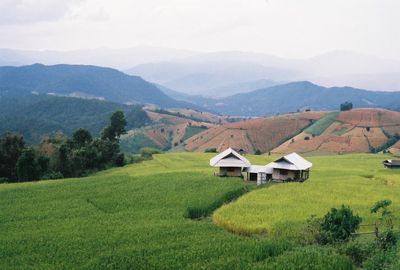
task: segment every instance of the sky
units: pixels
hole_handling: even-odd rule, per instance
[[[267,53],[289,58],[304,58],[335,50],[348,50],[393,59],[400,59],[400,0],[139,0],[0,0],[0,48],[36,50],[72,50],[84,48],[125,48],[139,46],[149,46],[184,49],[198,51],[216,51],[235,50]]]

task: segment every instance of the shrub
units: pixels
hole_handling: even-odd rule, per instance
[[[257,149],[254,154],[256,155],[260,155],[263,153],[258,149]]]
[[[60,179],[64,178],[63,174],[60,172],[56,172],[52,171],[50,172],[49,172],[42,176],[42,179],[45,180],[56,179]]]
[[[347,244],[339,248],[339,252],[347,256],[353,261],[356,266],[361,267],[362,267],[363,263],[369,258],[374,251],[374,247],[373,243],[362,241],[352,241]]]
[[[217,151],[217,149],[215,148],[207,148],[207,150],[206,148],[204,152],[207,153],[216,153]]]
[[[154,148],[145,147],[145,148],[140,149],[140,154],[142,158],[146,160],[147,159],[152,159],[153,154],[160,154],[163,152],[159,150]]]
[[[7,177],[0,177],[0,184],[7,183],[9,180]]]
[[[354,215],[350,207],[342,205],[340,209],[333,208],[325,215],[322,221],[320,229],[319,242],[322,244],[330,244],[339,242],[343,242],[347,241],[353,237],[353,233],[355,233],[359,226],[362,220],[358,215]]]
[[[369,270],[386,269],[390,267],[391,265],[395,263],[398,258],[396,250],[395,251],[394,249],[386,252],[382,250],[381,250],[375,253],[375,254],[365,261],[364,265],[363,265],[365,270]]]
[[[310,137],[309,136],[305,136],[304,139],[305,140],[310,140]]]

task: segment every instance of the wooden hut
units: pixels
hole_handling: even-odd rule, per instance
[[[307,180],[309,177],[309,170],[313,164],[306,160],[296,153],[291,153],[276,160],[266,165],[266,167],[272,169],[272,180],[289,181],[299,181],[301,182]]]
[[[231,148],[228,148],[210,160],[210,166],[219,168],[219,172],[215,174],[219,176],[242,177],[242,170],[251,166],[250,162],[248,160]]]
[[[385,168],[396,169],[400,169],[400,160],[385,160],[383,163],[383,164]]]

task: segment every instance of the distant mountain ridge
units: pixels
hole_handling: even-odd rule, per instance
[[[0,67],[0,97],[8,97],[12,96],[16,97],[32,93],[45,94],[51,93],[55,95],[68,96],[78,96],[102,99],[114,102],[129,104],[144,104],[148,103],[163,107],[180,107],[191,106],[190,104],[179,102],[166,95],[154,85],[137,76],[128,75],[114,69],[94,66],[80,65],[60,65],[48,66],[40,64],[18,67]]]
[[[359,108],[363,107],[372,108],[380,107],[395,110],[400,110],[400,92],[392,92],[370,91],[348,87],[336,87],[328,88],[317,85],[307,81],[295,82],[279,85],[257,90],[251,92],[239,94],[224,98],[216,99],[201,100],[202,105],[211,110],[223,114],[241,116],[256,116],[271,115],[298,111],[303,111],[307,109],[321,111],[327,111],[338,110],[340,104],[348,101],[353,103],[354,107]]]

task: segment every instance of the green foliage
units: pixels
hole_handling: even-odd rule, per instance
[[[257,155],[261,155],[262,154],[261,150],[257,149],[254,154]]]
[[[390,269],[390,266],[395,263],[398,258],[396,250],[392,249],[394,250],[386,251],[382,250],[378,251],[371,256],[371,257],[367,259],[363,265],[365,270],[375,270],[386,269]]]
[[[29,143],[39,143],[44,135],[50,135],[60,131],[69,136],[71,136],[75,130],[82,128],[86,129],[92,134],[96,136],[100,135],[101,130],[106,126],[110,114],[115,111],[120,110],[125,112],[127,124],[127,129],[139,128],[145,126],[151,122],[145,111],[140,106],[134,105],[124,105],[105,101],[63,97],[59,97],[43,95],[37,96],[29,96],[16,99],[10,99],[4,98],[0,99],[0,134],[7,132],[14,132],[23,135],[24,139]]]
[[[118,140],[120,136],[126,132],[125,128],[127,124],[124,114],[122,111],[116,111],[111,115],[110,120],[110,125],[105,128],[102,132],[102,139],[104,140],[109,139],[107,140],[113,141]]]
[[[204,152],[207,153],[216,153],[217,151],[217,149],[215,148],[207,148],[207,150],[206,148]]]
[[[323,244],[329,244],[348,241],[349,239],[353,238],[353,233],[355,233],[359,226],[362,220],[358,215],[353,215],[353,211],[347,206],[342,205],[339,209],[333,208],[326,214],[322,220],[320,229],[319,242]]]
[[[182,141],[184,141],[192,137],[197,134],[202,132],[207,129],[206,127],[188,126],[187,126],[185,130],[184,136],[182,137]]]
[[[340,105],[340,111],[348,111],[352,109],[353,107],[353,103],[349,102],[345,102],[341,104]]]
[[[124,136],[120,139],[120,143],[121,149],[124,153],[139,153],[140,149],[146,147],[154,148],[158,148],[160,147],[142,133],[137,133],[133,135]]]
[[[339,246],[339,252],[349,257],[354,263],[357,267],[362,267],[365,261],[374,254],[375,250],[375,248],[374,244],[367,241],[351,241],[342,246]]]
[[[158,149],[146,147],[139,150],[140,154],[141,155],[143,159],[148,160],[153,158],[151,157],[155,154],[160,154],[163,152]]]
[[[40,174],[40,168],[35,156],[35,152],[34,149],[30,148],[25,148],[22,152],[18,159],[16,166],[18,178],[19,181],[29,181],[36,180],[39,178]]]
[[[14,180],[17,178],[16,167],[18,159],[22,152],[25,147],[25,143],[22,136],[8,133],[0,137],[0,177],[6,178],[10,180]]]
[[[388,138],[388,139],[386,142],[379,146],[378,147],[374,147],[370,146],[369,149],[371,153],[378,153],[385,150],[389,148],[395,144],[400,140],[400,135],[398,134],[391,135],[386,133],[385,133]]]
[[[83,147],[85,145],[89,143],[93,140],[92,136],[88,130],[81,128],[77,130],[76,130],[73,135],[72,138],[73,142],[77,148]]]
[[[329,113],[325,116],[314,123],[309,127],[304,130],[306,133],[317,136],[321,135],[331,124],[335,121],[339,114],[339,112],[332,112],[330,113]]]

